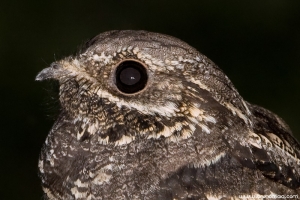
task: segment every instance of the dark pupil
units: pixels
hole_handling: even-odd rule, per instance
[[[139,82],[141,77],[141,76],[140,72],[137,69],[130,67],[123,69],[120,74],[120,80],[123,84],[128,85],[133,85]]]
[[[147,74],[146,70],[144,66],[138,62],[132,61],[124,61],[117,67],[116,72],[116,85],[121,92],[128,93],[135,93],[143,89],[146,85],[148,77]]]

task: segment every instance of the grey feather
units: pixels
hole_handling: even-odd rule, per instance
[[[226,75],[212,61],[184,42],[171,36],[143,31],[109,31],[101,34],[87,42],[77,55],[67,57],[54,63],[39,73],[36,80],[54,79],[59,82],[59,100],[62,110],[47,138],[40,155],[39,166],[41,180],[46,199],[208,199],[238,198],[242,195],[300,195],[300,146],[283,120],[269,111],[245,101],[240,95]],[[131,74],[123,79],[119,71],[127,73],[126,68]]]

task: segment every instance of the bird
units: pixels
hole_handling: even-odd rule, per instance
[[[300,145],[283,119],[266,109],[248,102],[240,95],[234,85],[222,70],[207,57],[183,41],[168,35],[140,30],[115,30],[102,33],[87,41],[77,53],[54,62],[36,75],[36,81],[51,80],[58,82],[60,112],[42,147],[38,163],[39,175],[44,193],[43,199],[74,199],[78,200],[119,199],[181,199],[243,199],[252,198],[261,199],[298,197],[300,193]]]

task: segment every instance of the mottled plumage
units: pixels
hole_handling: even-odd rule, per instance
[[[59,100],[62,111],[47,138],[40,155],[39,168],[46,199],[202,199],[240,198],[240,195],[289,195],[300,195],[300,146],[283,120],[266,109],[248,103],[241,97],[229,79],[212,61],[184,42],[170,36],[143,31],[109,31],[101,34],[90,40],[77,54],[55,62],[38,74],[36,80],[54,79],[59,82]]]

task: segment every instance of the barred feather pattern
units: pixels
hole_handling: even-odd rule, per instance
[[[77,54],[53,63],[38,74],[35,80],[42,81],[50,78],[59,82],[59,98],[61,113],[49,133],[41,152],[39,162],[39,172],[46,199],[221,199],[225,198],[238,199],[243,195],[300,195],[300,146],[283,120],[268,110],[249,103],[243,99],[225,74],[210,60],[195,49],[179,39],[167,35],[135,30],[105,32],[90,40]],[[145,87],[140,90],[130,94],[120,90],[117,85],[116,69],[124,61],[134,62],[144,67],[148,78]]]

